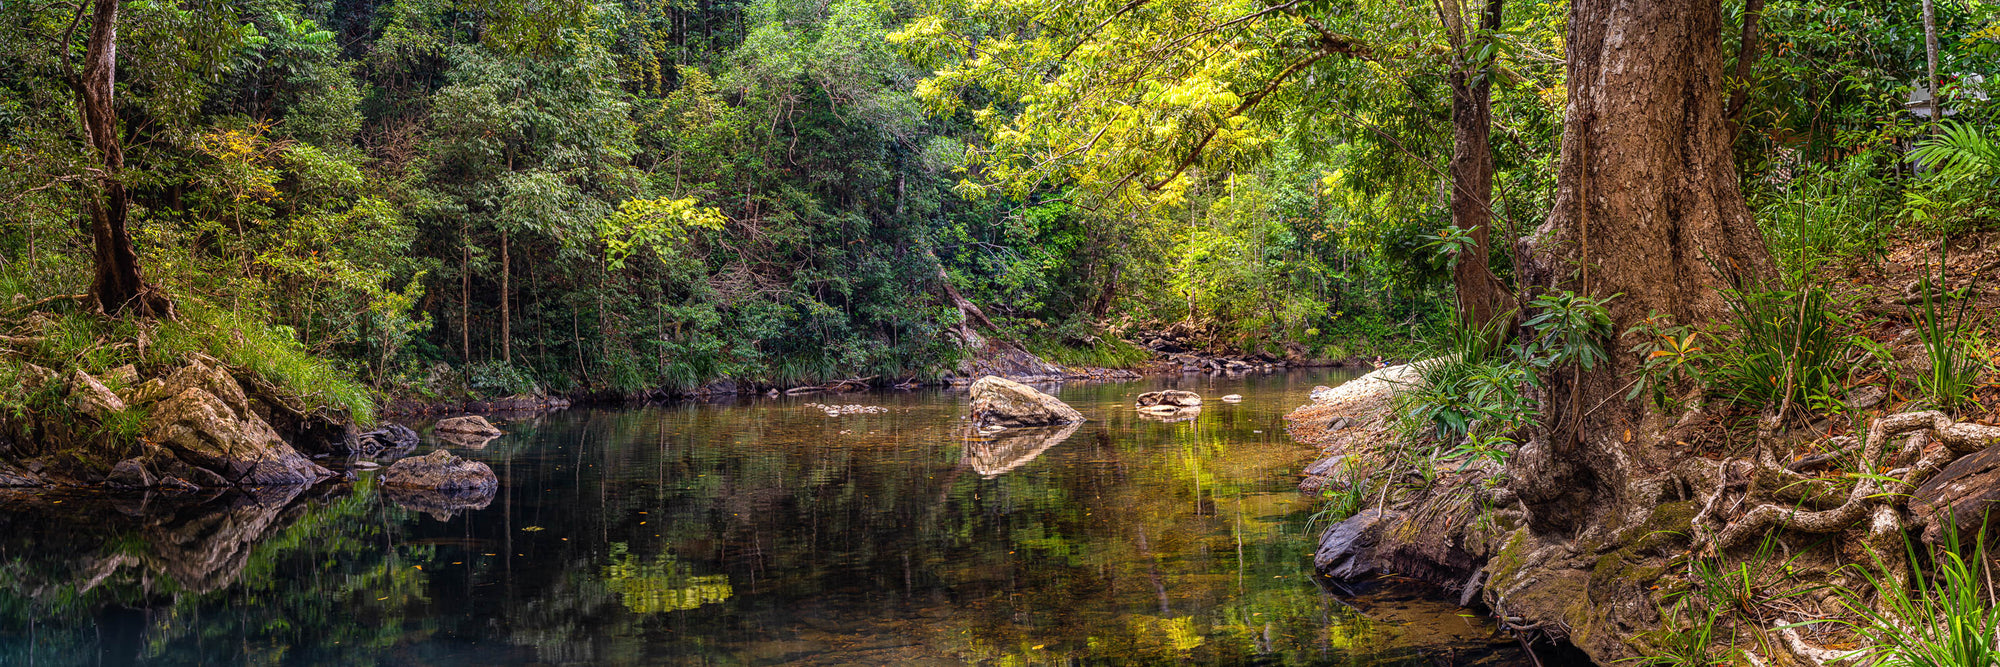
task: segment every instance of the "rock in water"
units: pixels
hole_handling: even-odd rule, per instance
[[[381,478],[386,494],[400,506],[428,513],[442,521],[458,511],[480,509],[489,505],[497,492],[498,478],[486,464],[462,458],[441,449],[424,456],[401,459],[382,472]]]
[[[475,415],[443,419],[436,423],[435,430],[441,433],[455,433],[488,436],[498,436],[504,433],[492,425],[483,417]]]
[[[972,418],[978,426],[1022,427],[1077,423],[1086,420],[1078,411],[1057,399],[1020,383],[993,376],[985,376],[971,385],[970,392],[972,399]]]
[[[1136,404],[1140,408],[1144,408],[1156,406],[1168,406],[1181,408],[1202,406],[1202,399],[1200,395],[1194,392],[1179,390],[1163,390],[1139,394]]]
[[[310,484],[333,474],[305,458],[284,441],[268,423],[252,410],[239,385],[228,373],[196,360],[163,380],[150,380],[134,397],[142,401],[156,400],[144,438],[165,448],[158,453],[149,452],[148,458],[163,456],[215,474],[212,478],[239,485],[289,485]]]
[[[1228,394],[1220,398],[1225,402],[1232,403],[1237,403],[1243,401],[1244,399],[1240,394]]]
[[[394,454],[414,449],[420,442],[418,435],[407,427],[397,424],[387,424],[381,428],[354,436],[347,444],[347,449],[351,453],[373,458],[380,457],[386,454]]]
[[[498,478],[485,463],[459,457],[446,450],[440,449],[424,456],[404,458],[395,462],[382,473],[382,481],[385,486],[427,489],[451,492],[484,490],[490,492],[498,487]]]

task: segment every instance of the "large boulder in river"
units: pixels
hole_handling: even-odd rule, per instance
[[[1200,395],[1194,392],[1181,390],[1163,390],[1159,391],[1146,392],[1139,395],[1136,402],[1137,407],[1142,408],[1158,406],[1167,406],[1181,408],[1201,406],[1203,401]]]
[[[400,459],[382,472],[381,478],[384,490],[392,501],[405,508],[428,513],[441,521],[459,511],[485,508],[497,494],[498,478],[486,464],[459,457],[442,448],[425,456]]]
[[[455,417],[440,420],[433,429],[440,433],[452,433],[485,436],[498,436],[504,434],[484,418],[476,415]]]
[[[424,456],[399,459],[382,473],[382,482],[385,486],[434,490],[451,493],[477,491],[490,492],[498,487],[498,478],[486,463],[461,458],[442,448]]]
[[[985,376],[970,386],[972,420],[980,426],[1018,427],[1068,424],[1086,421],[1082,414],[1060,400],[1020,383],[993,376]]]
[[[134,402],[154,402],[144,440],[161,446],[161,452],[148,452],[147,457],[170,456],[173,460],[214,473],[208,480],[220,479],[235,485],[287,485],[308,484],[333,475],[330,471],[306,459],[282,439],[271,426],[253,411],[242,389],[227,372],[196,359],[164,379],[150,380],[134,392]],[[158,459],[159,464],[171,466],[172,462]]]

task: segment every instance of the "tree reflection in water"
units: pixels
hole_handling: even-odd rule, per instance
[[[441,508],[379,494],[371,477],[314,488],[182,499],[101,500],[28,494],[8,496],[0,513],[0,664],[508,664],[561,662],[606,664],[1147,663],[1382,664],[1450,651],[1458,663],[1513,659],[1485,649],[1485,631],[1446,605],[1392,596],[1351,602],[1386,622],[1371,623],[1309,582],[1308,502],[1289,486],[1310,452],[1286,440],[1278,417],[1328,377],[1302,373],[1183,386],[1207,394],[1242,393],[1245,403],[1213,406],[1191,422],[1145,422],[1129,408],[1134,395],[1163,383],[1064,386],[1060,396],[1097,421],[968,441],[961,430],[964,395],[941,391],[856,395],[890,411],[831,417],[791,399],[609,411],[574,411],[508,425],[509,436],[458,453],[487,462],[502,477],[501,491],[485,505]]]

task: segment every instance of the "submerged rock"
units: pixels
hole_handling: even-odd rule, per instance
[[[988,376],[980,379],[970,387],[972,420],[979,426],[1019,427],[1077,423],[1085,420],[1081,413],[1059,400],[1023,384],[993,376]]]
[[[440,433],[452,433],[488,436],[498,436],[504,433],[496,428],[483,417],[475,415],[469,415],[440,420],[435,426],[435,430]]]

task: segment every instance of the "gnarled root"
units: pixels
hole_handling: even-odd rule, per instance
[[[1921,452],[1932,435],[1945,446],[1943,451],[1928,457],[1901,471],[1897,481],[1912,489],[1950,460],[1979,450],[2000,441],[2000,427],[1955,422],[1942,412],[1926,411],[1894,415],[1877,419],[1869,428],[1863,445],[1862,462],[1880,461],[1886,443],[1896,436],[1915,433],[1900,452],[1906,456]],[[1718,551],[1733,548],[1765,534],[1777,527],[1812,533],[1828,533],[1844,530],[1871,513],[1871,508],[1888,502],[1882,477],[1868,476],[1860,479],[1840,506],[1825,510],[1811,511],[1769,503],[1757,505],[1717,536],[1715,546]],[[1760,473],[1787,478],[1807,478],[1766,461],[1759,461]],[[1898,521],[1893,530],[1900,530],[1900,521],[1895,519],[1893,510],[1876,518]],[[1885,529],[1881,526],[1873,526],[1870,534],[1878,534]]]

